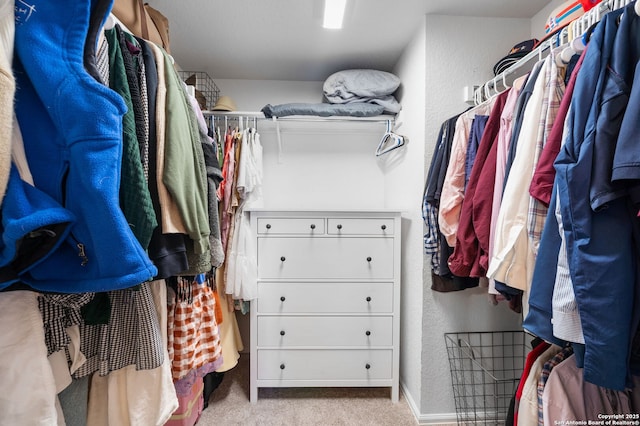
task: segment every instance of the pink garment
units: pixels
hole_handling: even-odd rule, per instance
[[[625,417],[604,417],[628,414],[638,414],[637,410],[633,406],[634,400],[630,391],[615,391],[603,388],[584,381],[583,376],[583,370],[576,367],[575,354],[555,367],[550,374],[543,392],[543,419],[545,425],[554,425],[561,421],[565,423],[572,420],[585,421],[600,421],[608,419],[618,420],[625,420]],[[640,386],[640,379],[635,375],[634,380],[635,390]]]
[[[203,392],[204,388],[204,383],[202,379],[195,382],[191,389],[191,391],[188,395],[180,396],[178,397],[179,407],[172,415],[170,419],[165,424],[165,426],[194,426],[198,421],[204,408]]]
[[[454,247],[456,243],[456,235],[458,228],[461,209],[464,196],[465,168],[465,163],[468,145],[468,141],[472,122],[475,115],[489,115],[496,99],[495,96],[488,101],[460,115],[456,123],[452,145],[450,159],[442,189],[438,214],[438,220],[440,231],[445,237],[449,246]]]
[[[485,230],[488,231],[490,212],[484,207],[490,207],[490,201],[483,204],[482,196],[475,199],[476,194],[480,195],[488,192],[490,188],[479,186],[481,174],[492,173],[494,169],[494,165],[487,161],[497,138],[500,125],[500,116],[508,94],[504,92],[498,96],[488,120],[478,148],[477,155],[475,159],[465,193],[465,199],[463,200],[456,239],[456,243],[453,254],[449,257],[449,268],[454,275],[462,277],[482,277],[486,275],[486,269],[480,265],[480,259],[483,254],[479,244],[478,231],[482,234]],[[477,200],[479,205],[474,205]]]
[[[224,159],[222,171],[223,176],[223,180],[220,185],[217,192],[218,197],[221,201],[220,222],[221,243],[226,254],[227,244],[231,226],[232,216],[229,211],[231,203],[231,193],[235,170],[235,139],[232,133],[228,132],[225,137],[224,152]]]
[[[497,142],[496,155],[496,166],[492,204],[488,254],[489,259],[493,254],[495,227],[502,198],[503,183],[505,177],[507,160],[512,132],[512,123],[513,117],[517,103],[517,99],[528,76],[525,75],[515,80],[512,89],[509,93],[501,117],[501,124]],[[489,293],[498,295],[500,293],[495,290],[495,280],[489,279]]]

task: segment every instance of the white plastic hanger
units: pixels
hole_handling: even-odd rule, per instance
[[[475,105],[480,105],[482,102],[482,87],[480,87],[476,89],[474,93],[474,101]]]
[[[509,89],[510,86],[507,84],[506,79],[506,75],[503,71],[502,76],[502,82],[505,90]]]
[[[636,14],[640,16],[640,2],[639,4],[636,0],[636,3],[634,5],[634,10]]]
[[[392,131],[391,120],[387,120],[387,129],[385,133],[382,137],[380,142],[375,152],[376,156],[380,156],[396,149],[404,145],[405,143],[405,137],[397,134]]]

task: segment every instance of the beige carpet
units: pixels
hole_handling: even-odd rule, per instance
[[[261,425],[333,425],[356,426],[364,425],[397,426],[418,425],[401,392],[399,403],[394,404],[390,401],[390,388],[259,388],[259,398],[256,404],[249,403],[249,368],[248,355],[243,355],[237,367],[226,373],[220,386],[211,397],[208,408],[204,410],[198,424],[200,426]]]

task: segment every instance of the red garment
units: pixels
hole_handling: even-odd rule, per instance
[[[555,176],[554,162],[561,149],[564,125],[569,108],[578,72],[583,62],[586,50],[585,50],[579,59],[573,71],[558,109],[555,121],[548,136],[547,142],[543,148],[537,165],[533,175],[529,190],[531,196],[543,203],[548,207],[550,202]]]
[[[522,375],[519,382],[515,397],[515,403],[514,420],[513,425],[517,426],[518,412],[518,407],[521,399],[524,386],[532,367],[534,363],[551,345],[548,343],[543,341],[530,351],[526,358],[524,367]]]
[[[491,219],[493,206],[494,186],[496,172],[498,144],[496,140],[491,147],[488,155],[482,168],[478,181],[477,188],[484,188],[480,191],[476,190],[473,198],[472,217],[472,223],[478,240],[479,250],[479,265],[481,269],[486,272],[488,268],[490,239]]]
[[[231,148],[233,144],[233,138],[232,133],[229,129],[225,136],[224,144],[223,149],[224,155],[223,160],[222,171],[222,175],[223,179],[218,187],[217,192],[217,196],[218,200],[222,200],[224,193],[226,184],[228,180],[230,161],[230,156],[233,150]]]
[[[473,213],[474,195],[478,188],[481,192],[490,189],[478,186],[479,177],[485,164],[491,149],[497,140],[500,126],[501,116],[509,90],[507,90],[498,96],[492,109],[486,124],[485,129],[479,144],[478,149],[464,196],[456,238],[456,243],[453,254],[449,258],[449,268],[454,275],[462,277],[481,277],[486,276],[486,268],[480,268],[480,262],[481,253],[479,249],[479,244],[473,224]],[[486,223],[490,224],[491,204],[490,203]],[[494,154],[493,165],[493,173],[495,174],[496,159]],[[490,187],[493,192],[493,182]]]
[[[582,3],[582,7],[586,13],[587,10],[588,11],[602,1],[600,0],[580,0],[581,5]]]

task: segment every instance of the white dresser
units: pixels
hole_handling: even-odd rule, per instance
[[[399,333],[401,226],[400,211],[297,211],[253,210],[251,214],[251,222],[257,241],[258,283],[258,299],[251,305],[251,346],[250,401],[257,402],[259,387],[391,387],[391,400],[397,403],[399,395]]]

